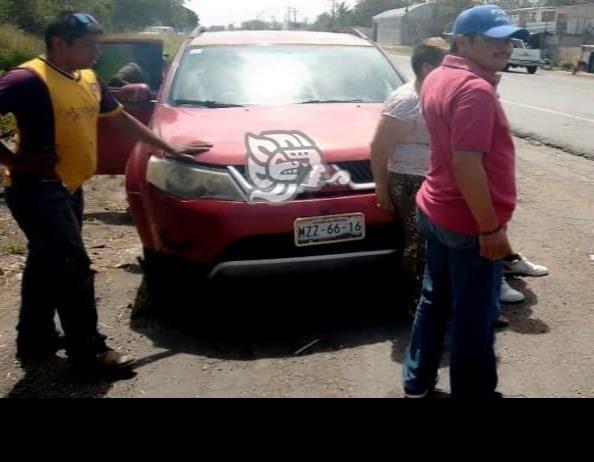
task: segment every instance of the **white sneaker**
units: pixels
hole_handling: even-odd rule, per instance
[[[512,288],[508,283],[505,278],[502,279],[501,294],[500,299],[501,303],[519,303],[524,302],[526,298],[524,294]]]
[[[504,261],[504,273],[508,275],[519,276],[540,277],[545,276],[549,274],[549,269],[546,267],[541,265],[537,265],[529,261],[523,256],[518,253],[519,259],[511,262]]]
[[[430,390],[426,390],[422,393],[411,393],[405,392],[405,398],[408,399],[425,399],[429,396],[430,392]]]

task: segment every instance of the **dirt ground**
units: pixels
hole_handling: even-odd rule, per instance
[[[288,285],[286,299],[266,299],[266,280],[251,293],[241,293],[230,307],[227,293],[209,299],[198,289],[187,309],[190,315],[165,319],[150,317],[130,319],[142,279],[140,265],[141,245],[127,211],[122,177],[101,177],[89,182],[84,237],[98,273],[97,284],[101,329],[119,351],[131,352],[141,361],[135,375],[97,380],[70,377],[63,358],[24,371],[14,359],[14,329],[19,301],[19,285],[25,257],[25,243],[1,200],[0,206],[0,396],[13,397],[402,397],[400,378],[404,349],[409,338],[410,322],[402,317],[368,315],[379,304],[398,312],[394,295],[397,285],[376,287],[370,280],[355,287],[329,286],[327,292],[347,295],[329,312],[303,284]],[[514,247],[532,260],[550,267],[551,276],[540,279],[512,280],[512,285],[526,293],[528,302],[506,309],[512,320],[510,328],[498,334],[497,349],[500,360],[500,390],[506,394],[533,397],[594,397],[594,162],[527,141],[517,140],[520,201],[511,231]],[[442,389],[448,389],[448,365],[446,356],[440,376]],[[208,320],[203,314],[217,312],[216,320]]]

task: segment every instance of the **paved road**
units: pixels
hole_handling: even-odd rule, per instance
[[[536,75],[528,75],[522,68],[515,71],[504,73],[500,89],[501,97],[515,132],[521,136],[528,136],[568,151],[594,159],[594,135],[594,78],[586,76],[571,76],[563,73],[539,70]],[[408,56],[390,55],[396,65],[408,75],[413,76]]]

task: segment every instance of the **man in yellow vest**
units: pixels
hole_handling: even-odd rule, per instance
[[[0,114],[13,113],[17,119],[19,134],[18,149],[14,153],[0,143],[0,163],[7,167],[5,200],[13,216],[28,239],[29,252],[22,283],[22,301],[18,327],[17,356],[22,361],[50,359],[64,345],[71,363],[78,368],[108,370],[128,368],[133,364],[132,358],[115,352],[106,345],[105,338],[98,330],[98,320],[94,289],[94,274],[82,238],[83,204],[83,184],[95,174],[97,162],[97,133],[98,117],[108,117],[115,127],[139,140],[160,149],[170,156],[183,157],[208,151],[213,145],[199,141],[183,147],[171,146],[123,110],[90,69],[96,64],[100,53],[99,40],[104,29],[91,15],[80,13],[63,13],[50,24],[46,32],[47,54],[22,65],[0,77]],[[54,317],[57,310],[65,336],[64,341],[58,337]]]

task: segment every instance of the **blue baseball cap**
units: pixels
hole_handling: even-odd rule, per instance
[[[481,5],[463,11],[457,18],[454,27],[454,35],[483,35],[487,37],[498,39],[511,38],[518,38],[526,41],[530,36],[529,31],[516,26],[511,23],[508,15],[499,6],[493,5]]]

